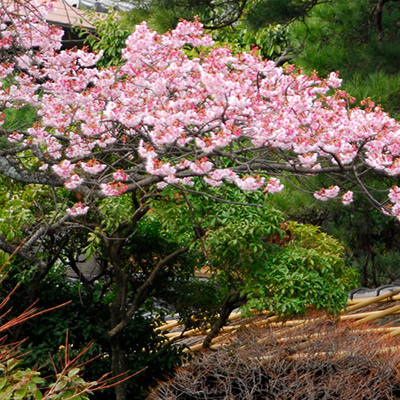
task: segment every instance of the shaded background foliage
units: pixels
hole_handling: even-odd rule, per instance
[[[43,376],[51,376],[54,372],[50,357],[58,364],[64,357],[64,345],[67,334],[71,345],[71,356],[76,356],[89,342],[93,341],[93,345],[82,358],[82,363],[96,358],[85,366],[83,374],[86,380],[95,380],[111,370],[110,358],[111,350],[107,333],[110,323],[109,303],[114,295],[111,291],[104,295],[104,288],[99,281],[92,293],[88,293],[79,282],[68,279],[63,269],[55,267],[36,287],[35,293],[38,297],[37,307],[47,309],[65,302],[71,302],[59,309],[31,320],[9,331],[10,340],[29,339],[21,347],[21,352],[26,353],[23,365],[39,367]],[[178,347],[164,346],[166,338],[156,332],[158,323],[144,307],[132,320],[124,331],[123,338],[128,356],[130,373],[139,372],[139,374],[130,380],[129,391],[131,397],[137,399],[146,397],[148,385],[153,385],[167,373],[173,371],[174,367],[182,362],[182,352]],[[32,297],[31,282],[29,278],[24,278],[24,282],[10,301],[10,305],[14,309],[11,315],[18,315],[27,305],[27,298]],[[21,283],[22,279],[13,271],[13,279],[8,279],[1,289],[3,295],[10,290],[15,280]],[[112,389],[102,392],[96,392],[94,398],[105,399],[112,397]]]

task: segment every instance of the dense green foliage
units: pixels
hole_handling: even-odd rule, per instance
[[[40,372],[26,368],[19,368],[21,361],[16,358],[11,358],[0,364],[1,377],[0,378],[0,396],[2,400],[39,400],[43,398],[51,400],[61,400],[73,398],[75,400],[89,400],[89,395],[94,393],[90,391],[90,386],[96,386],[86,382],[79,376],[80,368],[73,368],[57,375],[55,382],[51,383],[42,377]]]
[[[381,22],[383,31],[379,32],[376,10],[377,2],[373,0],[366,1],[362,0],[347,1],[343,0],[336,0],[316,6],[302,19],[291,25],[289,42],[293,50],[294,57],[293,61],[308,71],[317,70],[320,74],[325,75],[332,71],[340,71],[340,75],[344,79],[343,88],[359,100],[369,97],[377,103],[381,103],[385,109],[394,117],[399,117],[400,101],[397,89],[400,81],[397,74],[400,55],[398,21],[400,14],[400,8],[397,2],[389,2],[384,5]]]
[[[98,19],[95,15],[91,16],[91,20],[96,29],[95,33],[84,30],[80,30],[80,35],[85,38],[85,44],[89,45],[96,52],[103,51],[103,56],[99,62],[99,65],[107,67],[113,65],[119,65],[121,62],[121,51],[125,44],[127,38],[134,28],[135,24],[142,22],[140,11],[136,11],[137,15],[136,18],[128,18],[120,13],[114,12],[106,14],[105,18]]]
[[[52,374],[53,368],[49,361],[49,353],[57,361],[63,360],[65,338],[67,333],[71,347],[70,354],[74,358],[90,341],[95,342],[81,358],[82,363],[94,358],[93,362],[87,364],[84,371],[84,378],[94,381],[111,370],[110,358],[111,350],[107,332],[110,327],[110,318],[109,305],[115,296],[110,278],[104,278],[94,284],[90,292],[78,281],[72,281],[67,277],[65,269],[60,265],[53,267],[39,283],[34,279],[35,275],[28,273],[27,265],[19,265],[13,264],[10,268],[10,274],[14,277],[1,287],[3,293],[7,291],[14,280],[23,283],[10,301],[13,308],[12,316],[26,307],[28,301],[34,300],[35,296],[39,296],[37,307],[48,308],[70,301],[72,303],[27,322],[21,327],[10,332],[10,336],[16,341],[29,336],[29,341],[20,349],[27,352],[24,361],[24,366],[40,365],[45,376]],[[131,373],[139,373],[130,380],[129,393],[136,399],[145,398],[147,389],[182,362],[181,348],[167,346],[167,339],[155,331],[163,319],[163,312],[151,300],[136,314],[124,331],[123,335],[124,347],[129,359],[128,367]],[[156,241],[150,232],[140,232],[132,238],[134,245],[140,247],[138,262],[145,263],[147,256],[151,259],[157,256],[157,242],[163,247],[159,236]],[[95,392],[95,399],[109,399],[112,395],[109,390],[104,392]],[[167,282],[173,280],[164,275],[165,287],[155,288],[156,291],[171,289]],[[154,319],[153,315],[158,315],[162,312],[158,319]]]
[[[398,282],[400,275],[397,261],[399,256],[398,250],[400,241],[400,227],[397,221],[384,215],[378,210],[374,209],[365,199],[362,193],[355,193],[354,201],[351,205],[344,207],[334,201],[323,203],[311,198],[306,192],[297,191],[294,186],[288,184],[286,189],[278,196],[271,197],[271,203],[277,208],[281,210],[286,219],[310,223],[321,227],[323,231],[328,233],[340,241],[345,247],[345,257],[347,264],[351,265],[360,272],[360,280],[358,284],[367,287],[374,287]],[[384,194],[383,187],[387,182],[381,177],[369,182],[369,185],[380,188]]]
[[[303,313],[310,307],[327,309],[331,312],[338,312],[344,306],[346,298],[344,294],[357,284],[355,271],[349,268],[344,261],[345,249],[339,242],[321,231],[315,226],[285,221],[282,214],[271,206],[269,198],[261,194],[240,192],[236,189],[226,187],[224,191],[224,199],[228,199],[246,204],[258,204],[264,207],[236,205],[227,203],[215,204],[214,200],[187,195],[180,200],[177,207],[170,204],[164,206],[164,225],[170,220],[176,228],[181,229],[181,235],[189,234],[183,227],[188,226],[190,218],[195,215],[195,225],[205,234],[199,241],[200,248],[206,255],[208,264],[215,273],[214,277],[222,297],[233,291],[249,293],[247,308],[267,309],[280,314]],[[222,195],[219,189],[209,191],[215,196]],[[183,207],[185,203],[190,205],[189,209]],[[170,224],[168,230],[174,229]]]
[[[338,241],[319,231],[318,227],[290,222],[276,225],[258,215],[258,218],[243,218],[235,223],[229,223],[210,233],[205,241],[213,264],[220,272],[218,282],[230,290],[235,289],[249,293],[246,309],[269,310],[280,315],[303,314],[311,307],[337,313],[344,307],[346,298],[343,294],[350,290],[357,283],[354,271],[346,267],[344,260],[344,249]]]

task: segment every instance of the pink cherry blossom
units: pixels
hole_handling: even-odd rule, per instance
[[[263,186],[265,181],[265,177],[246,177],[244,178],[235,180],[235,183],[240,189],[248,191],[253,191],[257,190]]]
[[[393,203],[399,203],[400,205],[400,188],[396,185],[391,188],[390,188],[388,197],[392,202]]]
[[[224,182],[221,180],[216,180],[208,177],[204,177],[203,180],[210,186],[214,187],[218,187],[222,185],[223,185]]]
[[[392,206],[390,211],[390,215],[396,217],[397,220],[400,221],[400,204],[396,203],[396,204]]]
[[[342,80],[343,79],[339,79],[337,73],[335,72],[331,72],[327,80],[327,83],[330,87],[334,88],[338,88],[341,86]]]
[[[328,188],[323,188],[318,191],[319,192],[314,193],[314,197],[317,199],[322,201],[326,201],[337,196],[339,194],[340,190],[341,189],[337,186],[331,186]]]
[[[78,58],[79,65],[83,66],[84,67],[90,67],[96,64],[99,60],[102,57],[103,53],[102,51],[96,54],[94,53],[90,53],[86,51],[80,49],[78,50],[77,50],[76,54]]]
[[[77,187],[83,183],[83,179],[76,174],[75,174],[71,176],[68,181],[67,180],[64,184],[65,187],[71,190],[76,189]]]
[[[307,154],[302,154],[298,155],[298,158],[301,164],[306,168],[310,168],[315,165],[318,155],[317,153],[305,153]]]
[[[280,192],[284,189],[284,185],[279,182],[281,181],[277,178],[271,177],[268,182],[263,192],[266,193],[276,193]]]
[[[72,216],[81,216],[87,214],[88,210],[89,210],[89,206],[83,206],[82,202],[77,202],[79,203],[75,203],[73,207],[67,209],[67,213]]]
[[[82,170],[90,174],[95,175],[103,171],[106,167],[106,165],[102,164],[96,160],[92,159],[87,162],[81,162],[80,164],[80,168],[81,166]]]
[[[129,176],[127,175],[123,169],[119,169],[113,173],[113,179],[116,181],[125,181],[129,180]]]
[[[109,197],[118,196],[126,192],[127,190],[127,186],[120,182],[116,182],[118,183],[101,184],[101,189],[104,194],[105,195]]]
[[[52,166],[52,170],[59,176],[63,178],[69,178],[71,174],[75,167],[75,165],[71,163],[71,162],[67,160],[63,160],[59,165],[54,165]]]
[[[228,182],[235,182],[235,180],[239,178],[237,174],[230,169],[228,168],[224,168],[226,169],[217,169],[210,172],[209,176],[214,180],[218,181],[222,181],[222,179],[226,180]]]
[[[138,153],[142,158],[146,159],[151,158],[155,158],[157,157],[157,153],[154,148],[150,145],[149,144],[145,144],[143,140],[141,140],[138,147]]]
[[[314,175],[334,173],[337,181],[343,180],[343,187],[358,186],[357,178],[364,179],[372,169],[395,182],[400,174],[400,124],[367,98],[360,107],[348,106],[355,100],[340,88],[341,82],[336,71],[324,79],[314,73],[309,76],[294,67],[279,68],[271,61],[264,61],[253,52],[234,53],[227,47],[216,47],[197,20],[193,23],[182,21],[174,30],[162,35],[153,31],[144,23],[136,27],[122,52],[124,63],[120,68],[111,67],[101,68],[96,65],[101,55],[85,50],[61,50],[62,31],[45,23],[39,14],[48,12],[48,5],[39,5],[36,11],[23,17],[15,17],[23,2],[0,2],[0,50],[10,57],[0,65],[0,101],[4,109],[28,106],[36,109],[37,119],[32,126],[6,133],[9,143],[2,156],[28,174],[32,173],[32,165],[38,165],[35,178],[74,190],[80,185],[83,193],[90,197],[117,196],[140,187],[144,192],[169,185],[192,186],[199,175],[206,184],[216,187],[226,183],[233,183],[243,190],[262,190],[266,193],[275,193],[284,189],[279,179],[267,175],[303,174],[306,180]],[[315,190],[314,197],[323,201],[339,196],[339,185]],[[390,213],[398,218],[397,207],[400,202],[397,185],[389,190],[390,205],[383,201]],[[350,204],[353,195],[350,190],[341,196],[343,204]],[[186,50],[187,43],[198,48],[195,56],[189,55]],[[6,118],[0,114],[0,125]],[[0,173],[9,174],[7,167]]]
[[[10,143],[15,143],[19,142],[23,139],[24,135],[17,132],[12,132],[8,137],[8,141],[12,142]]]
[[[156,186],[157,186],[157,188],[161,190],[167,187],[168,185],[168,183],[164,182],[158,182]]]
[[[195,182],[194,183],[193,177],[189,176],[191,177],[187,177],[181,178],[179,180],[180,184],[184,185],[185,186],[194,186]]]
[[[191,163],[189,167],[191,171],[192,171],[196,174],[203,175],[208,173],[212,170],[213,166],[213,164],[205,157],[201,159],[196,161],[195,163]]]
[[[346,205],[348,205],[352,203],[353,201],[353,192],[351,191],[347,191],[347,192],[343,194],[341,199],[343,204]]]
[[[165,176],[174,175],[176,172],[176,168],[172,166],[169,162],[163,162],[157,159],[148,158],[146,166],[147,172],[154,175]]]

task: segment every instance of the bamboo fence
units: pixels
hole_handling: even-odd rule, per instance
[[[349,323],[353,332],[360,334],[380,334],[383,339],[400,336],[400,287],[377,296],[364,297],[349,299],[346,307],[335,320],[328,316],[309,317],[301,319],[279,320],[278,316],[264,313],[251,318],[246,318],[239,312],[232,313],[229,319],[229,324],[223,328],[217,337],[213,339],[211,349],[216,349],[231,342],[236,332],[245,327],[255,327],[276,330],[275,335],[280,342],[289,341],[296,341],[300,344],[319,336],[324,335],[324,331],[320,330],[310,335],[293,335],[301,326],[326,322],[340,323],[341,321]],[[187,329],[176,319],[167,322],[159,327],[159,332],[164,332],[170,343],[186,344],[186,352],[195,352],[203,349],[202,343],[210,329]],[[390,347],[381,351],[393,351],[394,347]],[[260,338],[260,343],[268,338]],[[302,357],[305,355],[297,355],[293,357]]]

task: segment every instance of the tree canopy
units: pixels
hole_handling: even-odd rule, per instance
[[[345,179],[344,185],[316,190],[314,196],[322,200],[336,197],[341,190],[344,203],[351,202],[351,193],[346,190],[349,182],[366,191],[360,177],[370,170],[390,177],[398,174],[398,123],[373,104],[365,101],[364,108],[350,107],[353,99],[339,88],[341,81],[333,71],[325,80],[314,75],[308,76],[293,67],[283,69],[250,53],[233,55],[228,48],[211,47],[214,41],[202,31],[200,23],[181,22],[175,30],[160,36],[142,23],[128,39],[123,54],[125,62],[120,68],[96,68],[95,63],[102,56],[85,50],[59,51],[62,32],[45,24],[34,14],[22,19],[6,10],[4,14],[2,78],[3,82],[1,95],[4,121],[10,108],[29,105],[36,110],[36,123],[26,129],[3,131],[9,142],[1,149],[0,170],[2,174],[16,181],[62,187],[82,195],[86,201],[138,190],[160,190],[167,185],[191,185],[196,177],[213,186],[218,186],[225,182],[232,183],[244,190],[263,189],[265,193],[279,192],[284,188],[276,176],[280,174],[338,174]],[[77,203],[69,208],[65,217],[87,214],[91,204]],[[394,207],[387,211],[397,215],[398,190],[395,186],[389,194]]]

